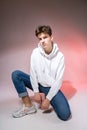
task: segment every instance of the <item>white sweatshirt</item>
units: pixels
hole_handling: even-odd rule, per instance
[[[38,84],[39,82],[42,86],[46,87],[50,87],[50,89],[46,97],[47,98],[50,100],[56,95],[61,86],[64,72],[65,65],[64,64],[64,55],[60,52],[56,43],[53,44],[53,49],[51,53],[49,55],[45,53],[43,49],[40,45],[40,43],[37,48],[34,49],[31,55],[30,70],[30,78],[32,86],[34,90],[34,92],[39,92],[38,86],[39,88]]]

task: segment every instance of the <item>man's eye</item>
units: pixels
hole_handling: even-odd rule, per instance
[[[41,40],[41,38],[38,39]]]
[[[44,37],[45,40],[47,37]]]

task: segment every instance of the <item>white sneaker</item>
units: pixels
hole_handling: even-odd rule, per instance
[[[23,104],[22,108],[21,108],[13,113],[12,115],[14,118],[18,118],[29,114],[36,113],[37,111],[34,105],[31,107],[27,107],[24,105]]]

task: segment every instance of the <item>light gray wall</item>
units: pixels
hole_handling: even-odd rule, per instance
[[[55,35],[56,33],[56,39],[60,39],[60,40],[65,37],[65,32],[66,34],[66,36],[69,37],[69,30],[72,26],[84,35],[87,33],[87,4],[86,0],[74,0],[76,1],[70,0],[1,0],[0,3],[0,11],[1,15],[0,20],[0,40],[0,51],[4,51],[8,49],[19,47],[20,49],[20,46],[28,46],[31,44],[35,43],[34,31],[36,26],[39,24],[48,24],[52,26]]]

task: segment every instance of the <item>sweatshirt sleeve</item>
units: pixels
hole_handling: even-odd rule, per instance
[[[36,69],[35,64],[35,58],[34,53],[32,53],[30,61],[30,78],[31,84],[33,88],[34,92],[39,92],[38,85],[36,72],[35,67]]]
[[[51,85],[51,87],[46,97],[50,100],[56,95],[60,88],[62,84],[62,81],[64,73],[65,66],[64,61],[64,56],[62,56],[61,60],[60,58],[60,63],[58,67],[56,76],[55,81],[53,78],[54,81]],[[51,76],[51,78],[52,78],[52,77]]]

